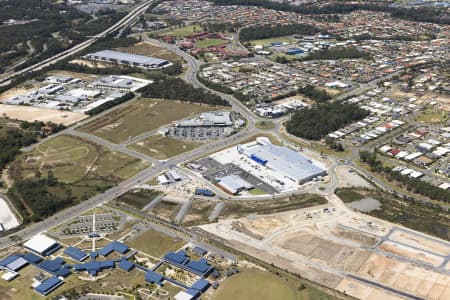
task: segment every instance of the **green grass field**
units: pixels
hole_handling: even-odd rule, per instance
[[[36,147],[32,152],[22,155],[17,162],[20,169],[24,177],[34,176],[38,169],[42,176],[46,176],[48,170],[52,170],[55,177],[64,182],[69,183],[79,182],[83,180],[102,179],[106,179],[110,181],[119,181],[127,179],[149,165],[139,160],[117,152],[112,152],[104,147],[80,138],[64,135],[60,135]],[[96,182],[91,182],[92,185],[96,185]]]
[[[261,129],[272,129],[276,126],[275,125],[272,121],[258,121],[260,122],[256,122],[255,127]]]
[[[267,193],[260,189],[256,188],[255,189],[249,190],[249,194],[252,195],[266,195]]]
[[[268,300],[280,299],[281,300],[315,300],[336,299],[335,297],[306,284],[303,287],[301,280],[282,278],[268,271],[264,271],[256,268],[254,269],[246,269],[242,272],[225,280],[214,294],[212,300],[245,300],[249,299]]]
[[[143,252],[155,257],[160,257],[169,251],[173,251],[178,249],[186,243],[180,239],[176,239],[163,234],[155,230],[150,230],[127,242],[129,246],[135,249]]]
[[[118,198],[118,200],[125,203],[138,209],[142,209],[143,208],[149,203],[161,194],[161,192],[152,190],[140,190],[136,191],[132,190]]]
[[[178,140],[170,137],[166,137],[161,135],[154,135],[144,140],[130,146],[134,150],[155,158],[161,160],[167,159],[171,157],[191,150],[197,148],[200,144],[192,142],[187,142]]]
[[[426,111],[416,117],[416,121],[420,122],[436,124],[442,123],[446,121],[448,113],[444,111]]]
[[[79,128],[80,131],[88,132],[113,142],[118,143],[125,141],[129,138],[153,130],[177,120],[185,118],[195,114],[216,109],[215,107],[204,105],[193,104],[184,102],[158,100],[142,98],[128,105],[115,110],[98,119],[95,120]]]
[[[177,28],[174,30],[167,33],[175,37],[182,37],[190,35],[195,32],[197,32],[201,31],[201,27],[196,25],[189,25],[191,26],[186,26]]]
[[[228,42],[222,39],[203,39],[205,40],[200,40],[196,42],[195,41],[195,46],[199,48],[206,48],[214,46],[222,45]]]

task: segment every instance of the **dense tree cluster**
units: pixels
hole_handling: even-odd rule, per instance
[[[134,96],[135,95],[131,92],[124,94],[123,96],[111,101],[109,101],[98,106],[86,112],[86,114],[91,115],[95,115],[113,107],[125,102],[133,98]]]
[[[331,100],[332,97],[323,90],[309,84],[304,87],[302,87],[298,89],[298,93],[303,95],[318,102],[325,102],[329,100]]]
[[[316,105],[312,107],[295,112],[291,119],[286,124],[286,128],[289,133],[299,137],[314,140],[319,140],[328,134],[355,121],[360,120],[368,116],[369,112],[359,107],[358,105],[338,102],[328,102]]]
[[[342,47],[338,48],[330,48],[319,51],[314,52],[305,57],[299,60],[305,61],[308,60],[326,60],[347,59],[356,59],[361,58],[366,59],[370,59],[371,57],[370,53],[358,50],[356,47]]]
[[[311,35],[320,32],[320,29],[312,25],[306,24],[289,24],[287,25],[271,25],[253,26],[244,28],[240,31],[239,36],[240,41],[243,42],[254,40],[264,39],[269,38],[286,36],[295,34],[306,35]]]
[[[20,212],[25,213],[27,210],[24,204],[25,203],[28,208],[32,210],[32,217],[29,213],[24,215],[25,221],[30,221],[30,216],[32,221],[38,221],[43,219],[66,207],[72,205],[75,199],[72,195],[71,190],[57,180],[50,170],[49,173],[45,179],[39,178],[31,179],[21,179],[17,180],[9,191],[8,194]],[[59,193],[51,193],[50,190],[54,190],[58,189]]]
[[[139,90],[143,97],[152,98],[159,98],[163,99],[174,100],[187,101],[197,103],[203,103],[207,104],[216,105],[228,106],[229,104],[227,101],[216,95],[205,91],[203,89],[195,88],[184,81],[178,78],[162,78],[164,79],[157,80],[152,84]]]
[[[390,16],[412,21],[428,22],[440,24],[450,24],[450,15],[446,10],[442,9],[427,7],[415,8],[395,7],[391,7],[385,4],[379,3],[366,3],[362,2],[356,3],[343,3],[339,1],[333,2],[327,5],[311,5],[307,4],[303,5],[292,5],[286,2],[277,2],[269,0],[213,0],[211,1],[217,5],[244,5],[265,7],[265,8],[283,11],[291,11],[303,14],[309,14],[313,15],[322,14],[344,14],[359,10],[365,10],[379,12],[386,12],[392,14]]]
[[[20,125],[21,128],[9,128],[5,130],[3,134],[0,135],[0,143],[1,147],[0,156],[0,170],[4,169],[9,162],[13,161],[20,152],[20,148],[28,146],[36,142],[39,136],[43,137],[49,134],[65,129],[65,125],[57,124],[50,122],[46,123],[38,121],[33,122],[22,122]]]
[[[360,160],[368,165],[372,171],[385,175],[391,182],[393,180],[398,182],[405,187],[408,191],[425,196],[431,199],[443,201],[450,202],[450,191],[442,189],[430,183],[405,175],[403,175],[399,172],[395,172],[391,167],[387,167],[383,166],[382,162],[377,158],[376,152],[371,152],[363,150],[359,152]]]

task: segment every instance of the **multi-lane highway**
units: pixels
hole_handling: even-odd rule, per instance
[[[12,79],[18,76],[26,73],[40,70],[54,64],[71,56],[78,53],[92,45],[97,39],[104,37],[118,30],[122,30],[131,24],[142,14],[146,11],[148,7],[159,0],[148,0],[138,5],[134,8],[124,17],[116,23],[102,32],[88,39],[81,43],[76,45],[71,48],[57,54],[51,57],[41,61],[33,65],[23,69],[15,72],[3,74],[0,78],[0,85],[5,85],[9,83]]]

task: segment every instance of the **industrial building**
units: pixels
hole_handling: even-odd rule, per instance
[[[100,89],[108,89],[117,90],[123,92],[135,91],[154,82],[150,80],[141,79],[136,77],[124,76],[110,75],[108,76],[101,77],[93,81],[90,85],[95,88]]]
[[[178,122],[174,125],[177,127],[190,127],[211,126],[216,126],[220,127],[231,126],[234,124],[231,114],[231,112],[227,111],[221,112],[206,112],[196,117]]]
[[[216,185],[223,190],[231,194],[235,195],[243,191],[246,191],[251,189],[255,187],[250,183],[243,179],[237,175],[233,174],[222,177],[216,179]]]
[[[117,51],[107,50],[103,50],[97,52],[88,54],[84,56],[84,58],[92,60],[123,65],[147,69],[158,69],[167,67],[171,65],[169,61],[162,59],[151,57],[145,56],[126,53]]]
[[[40,234],[35,236],[26,242],[25,242],[23,246],[28,249],[40,255],[44,256],[48,256],[52,254],[61,248],[61,245],[54,240],[50,238],[43,234]]]
[[[302,184],[320,176],[324,176],[328,173],[320,166],[311,159],[296,152],[286,147],[282,147],[274,145],[266,138],[257,138],[257,141],[242,145],[238,145],[237,148],[238,152],[246,156],[257,163],[279,174],[283,175],[283,177],[298,184]]]

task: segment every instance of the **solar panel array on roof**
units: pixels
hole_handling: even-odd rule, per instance
[[[64,283],[63,282],[61,279],[60,279],[56,277],[52,277],[45,280],[39,285],[35,288],[35,291],[44,296],[48,295],[51,292]]]
[[[130,248],[126,245],[122,243],[117,241],[113,241],[98,251],[98,255],[99,254],[103,256],[107,256],[114,251],[119,253],[122,254],[126,253],[129,249]]]
[[[68,247],[64,252],[64,254],[65,254],[76,260],[81,261],[86,260],[84,259],[88,258],[88,254],[84,251],[78,248],[74,247],[70,246],[72,247]]]
[[[164,278],[163,276],[159,274],[152,271],[148,271],[145,275],[145,280],[150,283],[156,283],[160,285],[162,285],[162,282]]]
[[[119,262],[118,267],[128,272],[132,270],[135,266],[133,263],[125,259],[123,259]]]

